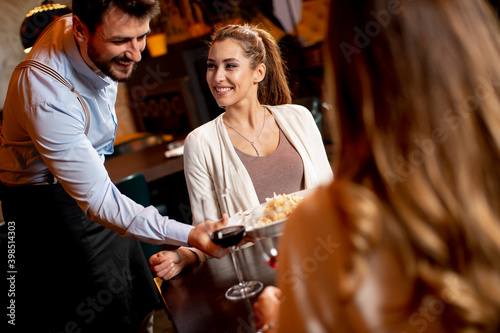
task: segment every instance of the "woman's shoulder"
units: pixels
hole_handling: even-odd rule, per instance
[[[276,114],[287,117],[304,117],[305,115],[309,115],[311,114],[309,110],[305,107],[301,105],[295,104],[281,104],[283,105],[268,106],[266,105],[267,108],[271,110],[274,114]]]
[[[302,234],[302,238],[306,234],[316,235],[325,231],[325,227],[333,227],[327,223],[322,223],[330,220],[334,223],[335,209],[332,203],[330,184],[327,186],[321,186],[317,188],[304,198],[290,217],[287,223],[287,227],[295,233]],[[324,221],[320,223],[307,223],[314,221]],[[321,230],[314,230],[318,227]],[[304,222],[308,226],[304,227]]]
[[[298,230],[319,228],[316,232],[322,232],[329,228],[335,231],[336,234],[341,234],[347,232],[344,228],[350,221],[373,220],[372,227],[377,228],[378,224],[374,221],[380,221],[381,213],[379,202],[371,190],[363,186],[347,181],[341,181],[337,180],[331,182],[327,185],[320,186],[304,199],[294,212],[289,220],[291,225]],[[313,223],[307,224],[307,229],[302,225],[304,221],[322,221],[322,223]]]
[[[214,137],[217,136],[218,130],[218,117],[206,123],[201,125],[190,132],[186,137],[185,141],[185,145],[192,144],[196,142],[200,143],[201,142],[213,142]]]
[[[293,104],[283,104],[285,105],[273,106],[266,106],[273,114],[279,124],[287,124],[297,129],[303,128],[304,129],[309,129],[314,123],[314,119],[310,111],[305,107],[301,105]]]

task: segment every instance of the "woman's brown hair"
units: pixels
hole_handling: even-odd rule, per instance
[[[216,29],[212,36],[210,45],[218,41],[223,41],[227,39],[232,39],[238,42],[242,48],[245,54],[251,61],[251,68],[255,69],[259,64],[263,63],[266,67],[266,77],[259,83],[258,92],[258,98],[260,103],[266,105],[278,105],[291,103],[291,92],[288,85],[286,74],[286,68],[283,62],[281,51],[278,44],[271,34],[263,29],[247,24],[243,25],[228,25]]]
[[[362,195],[369,192],[379,208],[372,221],[381,226],[381,233],[367,233],[355,220],[349,221],[353,239],[361,237],[374,248],[380,245],[382,237],[389,238],[402,257],[409,279],[413,279],[419,293],[414,297],[417,306],[428,296],[441,300],[445,306],[442,314],[450,332],[498,332],[500,328],[500,61],[500,33],[498,19],[484,0],[373,0],[339,1],[332,0],[330,12],[326,62],[326,79],[329,83],[330,100],[335,111],[334,124],[340,133],[339,151],[335,173],[339,186],[348,183]],[[349,210],[358,203],[351,202]]]

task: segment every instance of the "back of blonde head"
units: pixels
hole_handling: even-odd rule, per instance
[[[335,119],[340,133],[340,145],[336,173],[339,189],[347,185],[361,196],[377,202],[378,211],[371,216],[375,225],[366,229],[353,218],[350,222],[353,242],[362,256],[379,245],[382,237],[389,238],[405,263],[408,276],[422,292],[415,296],[417,306],[427,295],[444,301],[445,306],[442,315],[449,324],[449,331],[498,332],[500,328],[500,36],[497,18],[483,0],[377,0],[333,1],[330,11],[326,79],[330,81],[331,100],[338,112]],[[363,210],[362,203],[354,201],[348,204],[350,210]]]

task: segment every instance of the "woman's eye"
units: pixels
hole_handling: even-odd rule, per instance
[[[209,63],[208,65],[207,63],[207,68],[210,69],[215,68],[214,64]]]
[[[228,64],[227,63],[226,68],[235,68],[238,66],[234,64]]]

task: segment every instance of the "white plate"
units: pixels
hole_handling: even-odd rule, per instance
[[[239,224],[242,219],[246,227],[246,232],[247,236],[254,238],[261,237],[271,237],[280,235],[283,231],[285,219],[278,220],[265,225],[254,228],[252,225],[251,219],[257,219],[263,215],[263,211],[267,204],[267,202],[248,210],[244,212],[240,212],[230,217],[228,224],[229,225]],[[305,198],[311,193],[315,190],[315,188],[312,188],[292,193],[300,197]]]

